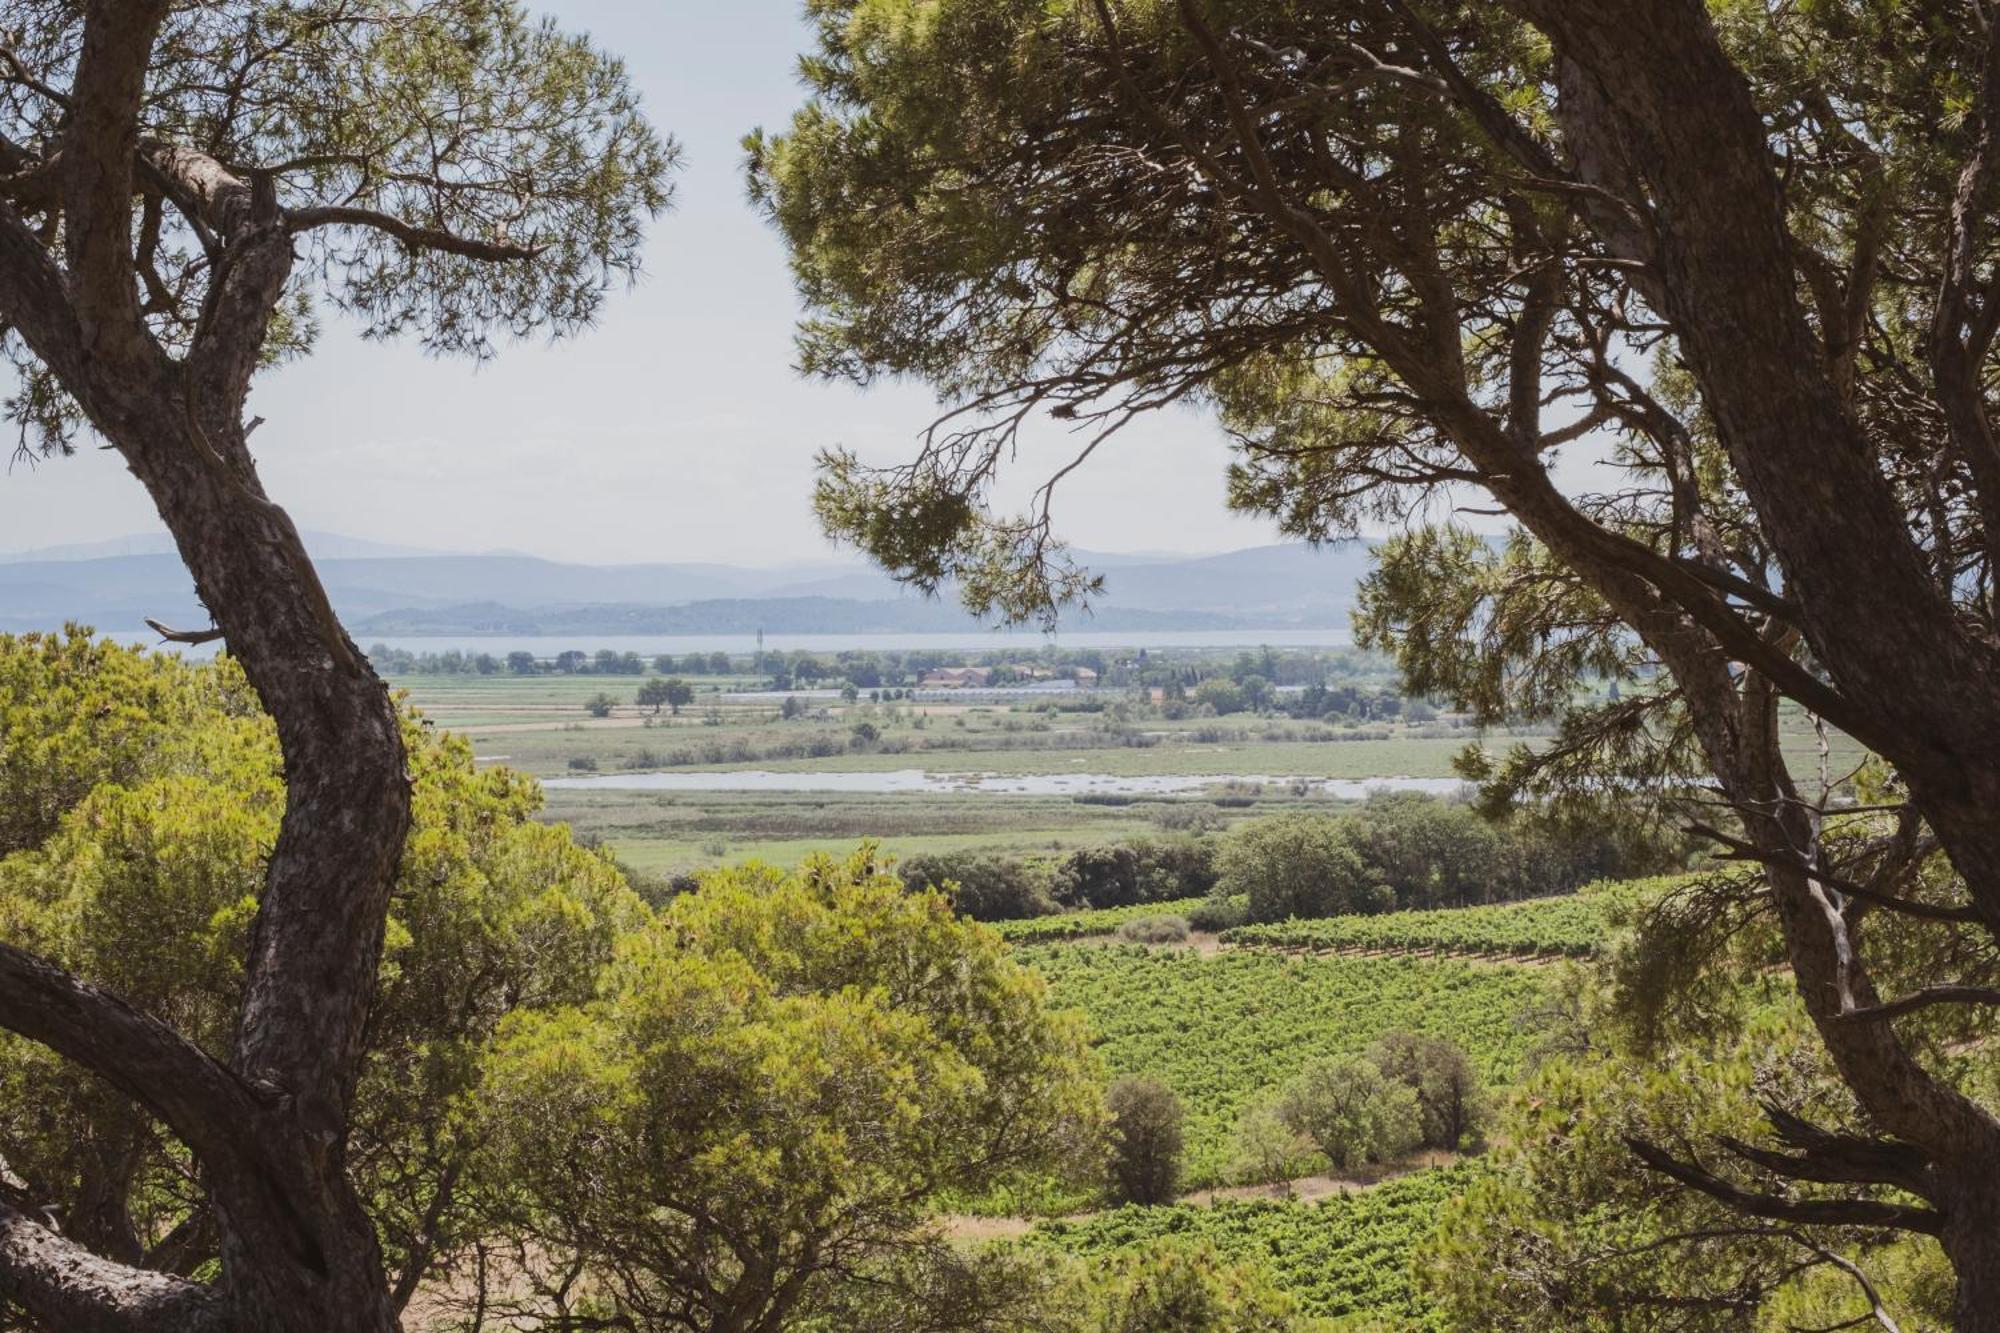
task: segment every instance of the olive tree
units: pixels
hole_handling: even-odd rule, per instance
[[[390,892],[412,813],[400,720],[385,688],[337,622],[292,522],[258,481],[245,402],[257,369],[310,347],[321,308],[347,315],[372,337],[409,336],[431,351],[486,356],[496,336],[575,330],[591,321],[610,280],[635,270],[643,221],[663,205],[671,152],[645,124],[619,63],[504,0],[106,1],[59,5],[22,2],[0,6],[0,317],[19,386],[8,404],[27,449],[60,454],[88,431],[116,450],[150,494],[215,623],[174,637],[223,640],[277,727],[286,803],[250,933],[244,984],[228,1050],[211,1053],[164,1019],[11,944],[0,944],[0,1024],[88,1070],[163,1122],[194,1159],[219,1230],[219,1276],[205,1283],[113,1261],[0,1203],[0,1290],[50,1327],[81,1329],[391,1329],[396,1319],[374,1231],[349,1179],[347,1141]]]
[[[1231,498],[1314,540],[1353,534],[1368,522],[1420,524],[1455,502],[1506,514],[1518,527],[1502,548],[1457,526],[1418,527],[1389,545],[1365,594],[1361,637],[1398,654],[1409,688],[1491,717],[1565,717],[1555,744],[1478,768],[1494,789],[1587,802],[1663,795],[1696,805],[1711,845],[1763,871],[1747,902],[1778,920],[1797,997],[1853,1100],[1804,1125],[1774,1116],[1761,1143],[1633,1144],[1645,1164],[1766,1224],[1841,1223],[1936,1238],[1957,1270],[1956,1327],[2000,1330],[2000,1116],[1945,1051],[1989,1033],[2000,991],[2000,612],[2000,449],[1992,421],[2000,246],[2000,23],[1984,0],[1886,6],[1715,0],[1363,0],[1319,6],[1244,0],[907,0],[819,0],[809,103],[785,134],[751,140],[751,184],[790,244],[804,298],[803,366],[826,376],[920,376],[950,401],[912,460],[882,469],[829,453],[818,498],[825,522],[920,588],[956,578],[973,606],[1033,617],[1096,586],[1055,540],[1050,498],[1059,480],[1136,418],[1172,403],[1213,404],[1240,446]],[[1040,414],[1079,429],[1078,455],[1016,516],[986,503],[1021,425]],[[1780,745],[1786,714],[1847,734],[1880,758],[1859,810],[1837,804],[1843,776]],[[1634,686],[1606,705],[1578,708],[1576,684],[1608,676]],[[1557,460],[1582,454],[1592,481],[1564,485]]]

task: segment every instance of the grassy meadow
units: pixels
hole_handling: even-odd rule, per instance
[[[964,792],[833,793],[550,789],[547,812],[649,874],[672,874],[753,859],[789,866],[811,852],[846,850],[863,837],[878,839],[896,857],[948,851],[1061,852],[1123,840],[1174,825],[1176,807],[1205,806],[1222,825],[1330,797],[1300,794],[1286,779],[1450,778],[1453,757],[1475,740],[1497,748],[1542,742],[1546,730],[1483,735],[1451,721],[1313,721],[1251,714],[1173,718],[1113,687],[1048,700],[875,702],[800,691],[797,717],[782,717],[777,695],[745,695],[758,682],[743,676],[688,676],[697,696],[678,713],[639,707],[633,700],[644,677],[600,675],[404,675],[393,680],[436,726],[467,736],[481,758],[549,779],[659,772],[885,773],[915,770],[934,775],[1213,776],[1215,788],[1169,796],[1023,795]],[[1801,773],[1817,772],[1819,738],[1802,714],[1786,716],[1786,743]],[[1858,758],[1850,741],[1830,735],[1827,765],[1839,776]],[[602,693],[616,701],[608,717],[591,717],[585,704]],[[1238,776],[1271,781],[1223,785]]]

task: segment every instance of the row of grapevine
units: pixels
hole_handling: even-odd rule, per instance
[[[1601,951],[1608,932],[1594,896],[1572,895],[1497,905],[1293,920],[1236,927],[1223,934],[1225,943],[1314,950],[1402,950],[1478,954],[1586,957]]]
[[[1353,1316],[1361,1327],[1411,1329],[1441,1328],[1411,1281],[1412,1259],[1431,1235],[1442,1207],[1469,1186],[1477,1165],[1424,1171],[1353,1194],[1312,1202],[1268,1200],[1147,1208],[1129,1207],[1081,1219],[1045,1222],[1032,1232],[1025,1243],[1089,1259],[1170,1236],[1207,1241],[1229,1258],[1263,1264],[1309,1316],[1341,1321],[1335,1327],[1348,1327],[1342,1316]]]
[[[1235,1124],[1247,1106],[1318,1060],[1360,1053],[1389,1030],[1404,1029],[1441,1035],[1465,1048],[1489,1084],[1510,1082],[1536,1037],[1520,1016],[1544,992],[1547,977],[1536,970],[1406,957],[1354,958],[1300,956],[1260,950],[1228,951],[1206,958],[1190,950],[1155,951],[1125,944],[1086,948],[1042,944],[1023,948],[1020,957],[1048,978],[1055,1006],[1083,1011],[1108,1074],[1154,1077],[1174,1090],[1186,1109],[1185,1185],[1195,1189],[1228,1181]]]
[[[1122,925],[1129,921],[1159,916],[1183,916],[1201,905],[1206,899],[1193,897],[1112,908],[1076,911],[1052,915],[991,923],[1004,939],[1017,944],[1066,940],[1113,934]]]

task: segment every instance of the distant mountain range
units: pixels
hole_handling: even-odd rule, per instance
[[[762,569],[703,562],[586,566],[515,554],[455,554],[394,547],[326,534],[306,535],[335,607],[357,637],[500,634],[952,632],[976,625],[951,596],[924,600],[865,564],[829,561]],[[1345,628],[1358,581],[1367,571],[1368,542],[1314,549],[1291,543],[1195,557],[1078,553],[1084,565],[1105,577],[1106,589],[1088,614],[1067,615],[1065,628],[1114,631],[1279,628]],[[47,628],[71,619],[122,632],[150,618],[181,626],[207,623],[184,569],[164,537],[0,555],[0,630]]]

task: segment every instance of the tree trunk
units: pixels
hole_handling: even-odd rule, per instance
[[[1953,1333],[2000,1333],[2000,1164],[1989,1158],[1958,1171],[1960,1202],[1950,1210],[1949,1221],[1940,1240],[1958,1278],[1953,1307]]]
[[[409,823],[410,794],[398,715],[385,686],[340,629],[291,520],[262,495],[234,406],[202,413],[170,384],[155,384],[145,400],[128,404],[145,428],[112,435],[153,498],[228,646],[276,723],[285,766],[287,805],[252,935],[244,1001],[231,1066],[259,1100],[257,1119],[238,1128],[244,1151],[236,1162],[205,1162],[215,1192],[232,1326],[252,1333],[387,1333],[397,1327],[374,1229],[344,1170],[347,1123],[368,1004],[373,997],[388,900]],[[162,413],[178,427],[161,432]]]

